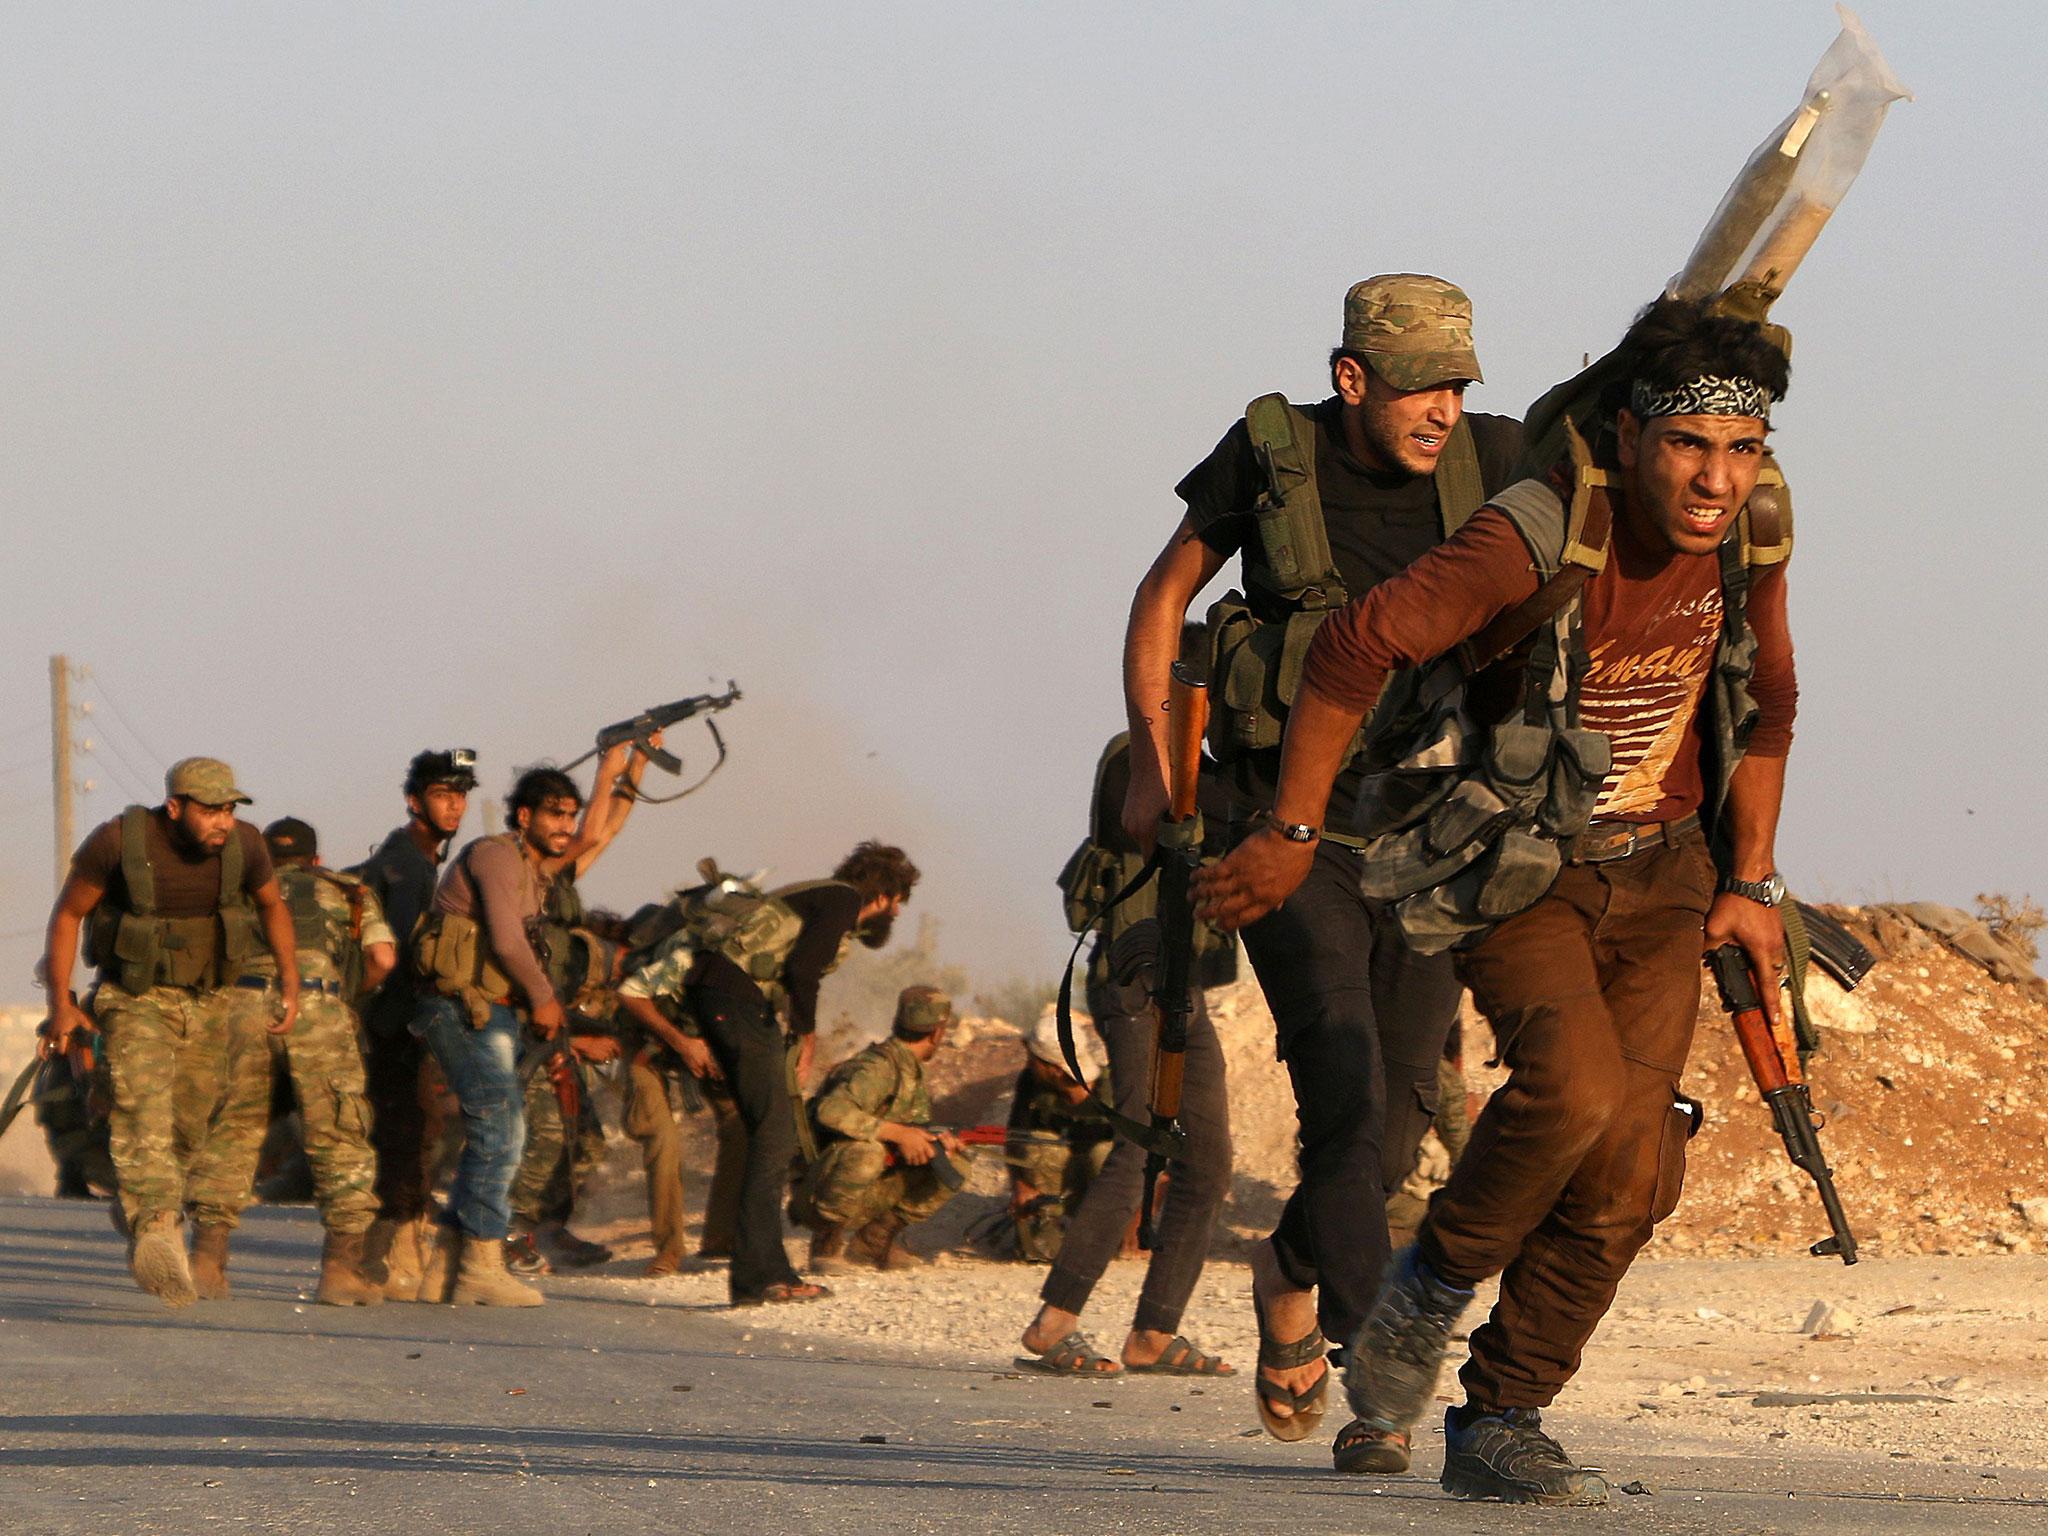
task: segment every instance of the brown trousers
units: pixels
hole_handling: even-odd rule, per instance
[[[669,1101],[666,1080],[648,1052],[638,1052],[629,1060],[623,1129],[641,1148],[646,1179],[652,1237],[657,1254],[680,1260],[684,1255],[684,1194],[682,1172],[682,1135]],[[730,1256],[736,1225],[746,1146],[745,1130],[730,1094],[713,1085],[704,1085],[718,1131],[716,1164],[708,1194],[699,1254]]]
[[[1466,1286],[1501,1273],[1501,1295],[1488,1321],[1473,1333],[1461,1379],[1472,1404],[1493,1408],[1546,1407],[1570,1378],[1629,1265],[1678,1198],[1693,1113],[1677,1090],[1696,1022],[1702,976],[1702,936],[1716,875],[1698,832],[1671,848],[1656,844],[1622,860],[1567,867],[1539,905],[1504,923],[1460,959],[1460,973],[1493,1027],[1511,1076],[1478,1117],[1465,1154],[1431,1204],[1418,1238],[1423,1255],[1446,1280]]]

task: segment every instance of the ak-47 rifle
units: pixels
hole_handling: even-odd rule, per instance
[[[1817,1135],[1820,1127],[1799,1062],[1799,1050],[1788,1025],[1774,1025],[1766,1013],[1746,955],[1740,947],[1727,943],[1710,951],[1706,958],[1759,1091],[1768,1106],[1791,1161],[1814,1180],[1831,1228],[1831,1235],[1810,1246],[1813,1256],[1839,1256],[1846,1266],[1857,1262],[1857,1247]]]
[[[1157,907],[1161,950],[1154,991],[1158,1020],[1150,1107],[1152,1128],[1158,1139],[1148,1146],[1139,1219],[1139,1246],[1154,1248],[1153,1206],[1158,1177],[1184,1148],[1185,1136],[1179,1117],[1190,1018],[1194,1009],[1193,982],[1195,920],[1190,882],[1200,863],[1204,828],[1196,800],[1201,746],[1207,726],[1208,696],[1206,681],[1184,661],[1174,663],[1168,705],[1169,803],[1158,834],[1159,890]]]
[[[651,804],[671,803],[701,788],[726,762],[727,748],[713,716],[740,701],[742,694],[736,683],[731,681],[723,694],[702,694],[651,707],[629,718],[604,727],[597,733],[595,747],[565,766],[570,769],[599,754],[631,741],[649,761],[670,775],[680,777],[684,764],[678,755],[652,743],[652,735],[668,727],[701,716],[718,753],[712,766],[694,783],[670,796],[655,796],[636,790],[633,797]]]
[[[597,1036],[616,1040],[621,1038],[620,1026],[610,1021],[595,1021],[577,1013],[550,1039],[528,1032],[515,1069],[518,1080],[525,1085],[537,1071],[546,1071],[553,1090],[566,1134],[573,1134],[580,1117],[582,1097],[581,1080],[573,1048],[574,1036]]]
[[[24,1109],[75,1090],[79,1097],[89,1101],[99,1039],[97,1031],[82,1030],[75,1033],[62,1056],[44,1056],[40,1050],[31,1057],[0,1105],[0,1137],[4,1135]],[[36,1034],[47,1041],[52,1021],[47,1017],[37,1026]],[[60,1073],[69,1077],[69,1085],[60,1080]]]

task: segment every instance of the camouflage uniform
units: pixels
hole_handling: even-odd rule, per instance
[[[132,1231],[148,1214],[177,1212],[184,1203],[186,1178],[207,1138],[228,1069],[225,992],[159,984],[137,994],[103,979],[92,996],[91,1007],[104,1041],[111,1086],[110,1149],[119,1178],[121,1207]]]
[[[1015,1216],[1019,1257],[1027,1261],[1051,1263],[1059,1254],[1068,1215],[1076,1209],[1113,1148],[1114,1136],[1107,1123],[1070,1104],[1058,1089],[1043,1085],[1027,1068],[1018,1079],[1007,1125],[1011,1135],[1005,1146],[1005,1157],[1013,1177],[1031,1185],[1040,1196]],[[1104,1101],[1109,1097],[1108,1073],[1101,1073],[1092,1092]]]
[[[233,1227],[252,1196],[253,1178],[268,1123],[274,1062],[288,1069],[304,1126],[304,1141],[323,1223],[333,1233],[365,1232],[377,1214],[375,1159],[370,1146],[363,1057],[355,1011],[341,996],[341,971],[336,959],[302,926],[297,954],[302,986],[300,1014],[289,1036],[273,1036],[267,1027],[277,1018],[276,961],[267,951],[244,961],[233,986],[225,988],[227,1094],[203,1150],[193,1165],[187,1192],[196,1220]],[[361,891],[361,946],[395,943],[374,892],[357,877],[285,863],[277,871],[281,890],[292,905],[310,898],[330,917],[326,932],[347,931],[353,922],[349,895],[338,881]]]
[[[550,1219],[565,1219],[573,1199],[573,1174],[603,1159],[605,1133],[592,1101],[592,1073],[580,1059],[573,1064],[579,1092],[579,1114],[572,1162],[560,1104],[544,1061],[527,1075],[524,1093],[527,1137],[510,1196],[515,1223],[529,1230]]]
[[[909,1224],[935,1214],[953,1194],[932,1166],[889,1165],[892,1149],[876,1138],[882,1122],[925,1127],[931,1121],[931,1104],[921,1062],[903,1041],[892,1037],[875,1043],[833,1069],[812,1102],[810,1114],[821,1144],[819,1157],[807,1177],[800,1196],[822,1221],[852,1228],[892,1215]]]

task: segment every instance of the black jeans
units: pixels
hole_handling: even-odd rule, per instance
[[[1220,1044],[1198,990],[1189,1028],[1180,1117],[1187,1138],[1185,1155],[1171,1165],[1165,1198],[1156,1223],[1155,1242],[1132,1325],[1137,1330],[1177,1333],[1229,1188],[1232,1166],[1225,1067]],[[1059,1253],[1040,1292],[1044,1303],[1079,1315],[1121,1241],[1142,1199],[1145,1152],[1120,1136],[1076,1213],[1069,1219]],[[1148,1117],[1155,1038],[1153,1015],[1145,987],[1108,981],[1089,987],[1088,1000],[1094,1023],[1107,1049],[1118,1111],[1141,1122]]]
[[[1408,951],[1392,918],[1369,905],[1358,889],[1358,855],[1327,841],[1319,845],[1309,875],[1281,908],[1244,930],[1246,948],[1276,1022],[1278,1052],[1294,1082],[1300,1138],[1300,1180],[1272,1237],[1281,1268],[1296,1285],[1317,1287],[1320,1327],[1334,1345],[1347,1349],[1375,1297],[1389,1253],[1384,1197],[1406,1177],[1437,1102],[1436,1065],[1457,1012],[1461,989],[1449,955],[1423,957]]]
[[[734,1301],[758,1297],[770,1284],[799,1280],[783,1248],[782,1210],[796,1141],[782,1036],[765,1001],[753,1006],[725,990],[691,987],[686,1000],[730,1088],[748,1137],[729,1278],[729,1294]]]

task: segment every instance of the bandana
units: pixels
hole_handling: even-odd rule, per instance
[[[1660,416],[1693,415],[1747,416],[1765,420],[1775,396],[1765,385],[1746,378],[1703,375],[1661,392],[1642,379],[1632,383],[1630,408],[1641,421]]]

